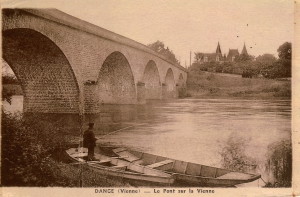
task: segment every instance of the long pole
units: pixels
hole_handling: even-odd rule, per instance
[[[190,52],[190,68],[191,66],[191,50]]]
[[[83,139],[83,131],[84,115],[84,99],[83,92],[81,91],[79,91],[79,112],[80,134],[81,135],[80,140]],[[79,180],[80,187],[83,187],[83,180],[82,182],[83,177],[82,173],[83,169],[82,167],[82,163],[81,162],[80,169],[80,182]],[[81,145],[81,144],[79,141],[79,146],[82,146]],[[79,147],[79,150],[83,150],[80,147]]]

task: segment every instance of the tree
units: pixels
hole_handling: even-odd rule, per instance
[[[262,54],[264,55],[259,55],[256,59],[257,62],[266,63],[274,63],[276,61],[276,57],[274,55],[270,54]]]
[[[238,62],[252,61],[254,58],[254,57],[249,55],[243,54],[241,54],[235,58],[235,61]]]
[[[261,74],[266,77],[272,75],[268,75],[271,73],[268,73],[270,70],[275,64],[277,60],[275,56],[271,54],[262,54],[264,55],[259,55],[254,63],[253,67],[256,71],[256,74]]]
[[[282,59],[286,59],[291,60],[292,51],[291,44],[292,43],[286,42],[280,46],[279,47],[277,50],[279,58]]]
[[[203,55],[203,53],[194,53],[194,61],[195,63],[200,62],[201,58]]]
[[[291,63],[292,52],[291,43],[287,42],[286,42],[280,46],[279,47],[277,50],[278,52],[279,59],[274,66],[275,76],[276,77],[291,77],[291,71],[292,61]]]
[[[13,94],[5,88],[3,88],[2,91],[2,101],[6,101],[11,105],[12,100],[12,96]]]
[[[66,133],[62,124],[54,123],[41,120],[38,114],[25,117],[20,114],[18,115],[7,114],[2,111],[1,123],[2,141],[2,146],[5,147],[2,151],[2,164],[1,168],[2,172],[1,183],[6,186],[58,186],[60,185],[65,186],[70,185],[70,182],[62,177],[59,177],[60,173],[59,167],[53,158],[60,153],[67,149],[68,145],[67,141],[69,136]]]
[[[2,84],[19,84],[18,80],[17,79],[14,75],[10,75],[6,74],[8,75],[3,75],[2,78]]]
[[[170,50],[167,46],[166,49],[164,43],[158,40],[158,41],[155,42],[147,45],[147,46],[156,52],[164,56],[169,60],[175,63],[180,64],[179,59],[178,61],[175,55],[172,50]]]

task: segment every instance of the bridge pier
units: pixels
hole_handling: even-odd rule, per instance
[[[176,87],[172,90],[169,89],[170,87],[164,83],[162,85],[162,99],[168,99],[177,98],[177,94],[178,96],[177,92],[178,92],[176,88]]]
[[[177,85],[179,86],[176,86],[177,97],[175,98],[182,98],[186,97],[186,87],[184,86]]]
[[[146,92],[145,83],[141,82],[139,82],[136,84],[137,98],[137,104],[145,104],[146,102]]]
[[[84,113],[98,113],[100,110],[101,100],[97,97],[96,90],[96,86],[97,85],[93,84],[86,83],[84,86],[84,102],[85,104],[84,109]]]
[[[179,84],[176,84],[175,89],[175,98],[179,98],[179,91],[180,89]]]

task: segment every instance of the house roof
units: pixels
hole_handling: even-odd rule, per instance
[[[231,57],[239,55],[238,49],[229,49],[229,51],[227,57]]]
[[[207,60],[210,61],[215,61],[217,56],[221,57],[220,58],[221,61],[223,58],[222,54],[212,53],[198,53],[199,55],[200,60],[204,60],[204,57],[207,57]]]

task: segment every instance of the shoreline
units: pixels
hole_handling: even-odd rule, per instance
[[[196,96],[186,97],[181,99],[195,99],[199,100],[204,99],[214,99],[231,100],[262,100],[269,101],[267,100],[276,101],[292,101],[292,98],[286,97],[258,97],[254,96],[250,97],[241,97],[221,96],[214,96],[204,95],[206,96],[194,95]]]

